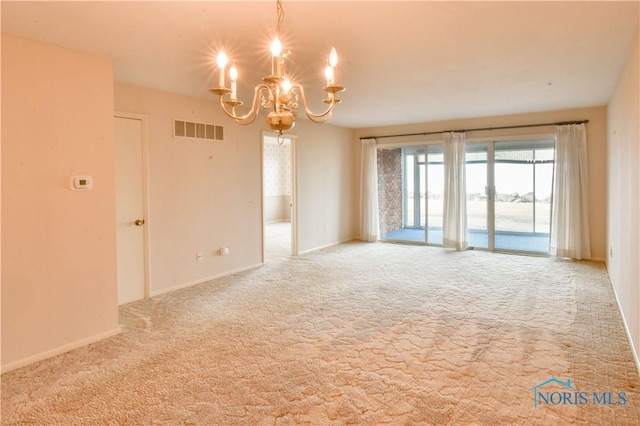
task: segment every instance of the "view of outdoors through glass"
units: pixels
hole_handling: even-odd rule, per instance
[[[468,143],[466,149],[467,221],[470,247],[490,248],[490,238],[494,248],[523,251],[548,252],[551,215],[551,205],[553,182],[554,145],[552,141],[511,142],[481,143]],[[401,155],[382,157],[392,159],[383,161],[402,161],[398,164],[379,164],[379,169],[394,170],[402,175],[402,222],[383,230],[382,239],[442,244],[444,180],[443,145],[430,145],[426,147],[411,147],[402,149]],[[389,203],[384,211],[380,211],[381,220],[391,213],[395,204]],[[492,162],[493,168],[493,189],[489,183],[489,168]],[[383,194],[385,186],[380,188],[380,196],[389,198],[389,194]],[[489,160],[489,149],[493,147],[493,162]],[[493,235],[489,235],[491,228],[489,224],[493,224]]]

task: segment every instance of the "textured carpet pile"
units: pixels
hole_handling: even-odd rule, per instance
[[[423,424],[427,425],[572,424],[640,425],[640,401],[638,374],[605,269],[602,264],[479,252],[452,252],[437,248],[381,244],[350,243],[291,259],[121,307],[123,334],[2,375],[2,424],[67,425],[156,425]],[[552,398],[548,403],[534,397],[537,392]]]

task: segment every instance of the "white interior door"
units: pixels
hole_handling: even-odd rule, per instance
[[[145,262],[144,237],[146,224],[144,214],[143,131],[143,120],[115,116],[114,120],[115,128],[116,160],[116,221],[117,255],[118,305],[145,298]]]

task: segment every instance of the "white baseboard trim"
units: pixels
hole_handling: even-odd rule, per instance
[[[292,221],[289,219],[280,219],[278,220],[266,221],[265,224],[270,225],[268,224],[285,223],[289,223]]]
[[[90,344],[116,335],[121,333],[121,328],[118,326],[117,328],[77,341],[49,350],[40,353],[20,360],[9,363],[0,367],[0,372],[3,374],[10,371],[53,357]]]
[[[617,307],[620,314],[622,318],[624,327],[634,358],[639,375],[640,375],[640,359],[636,350],[628,325],[626,318],[622,309],[618,295],[615,287],[609,276],[609,281],[615,297]]]
[[[317,251],[342,244],[353,241],[358,240],[358,238],[352,237],[340,241],[309,249],[299,252],[299,255],[307,254],[313,252]]]
[[[160,295],[171,292],[186,288],[227,276],[242,272],[264,266],[264,263],[260,262],[249,266],[237,269],[206,277],[192,281],[173,286],[169,288],[151,292],[150,297],[154,297]]]

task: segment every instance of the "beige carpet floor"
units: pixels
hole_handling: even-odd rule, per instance
[[[640,425],[639,378],[605,270],[602,264],[479,252],[452,252],[437,248],[381,244],[350,243],[294,258],[154,298],[128,304],[121,308],[123,334],[2,375],[2,424],[55,425],[203,425],[377,424],[463,425],[539,424]],[[534,387],[554,378],[558,381],[535,389],[551,401],[534,405]],[[570,380],[571,390],[558,384]]]
[[[265,245],[264,249],[265,253],[265,262],[268,263],[272,261],[284,260],[289,258],[291,255],[291,222],[278,222],[274,223],[265,224]]]

